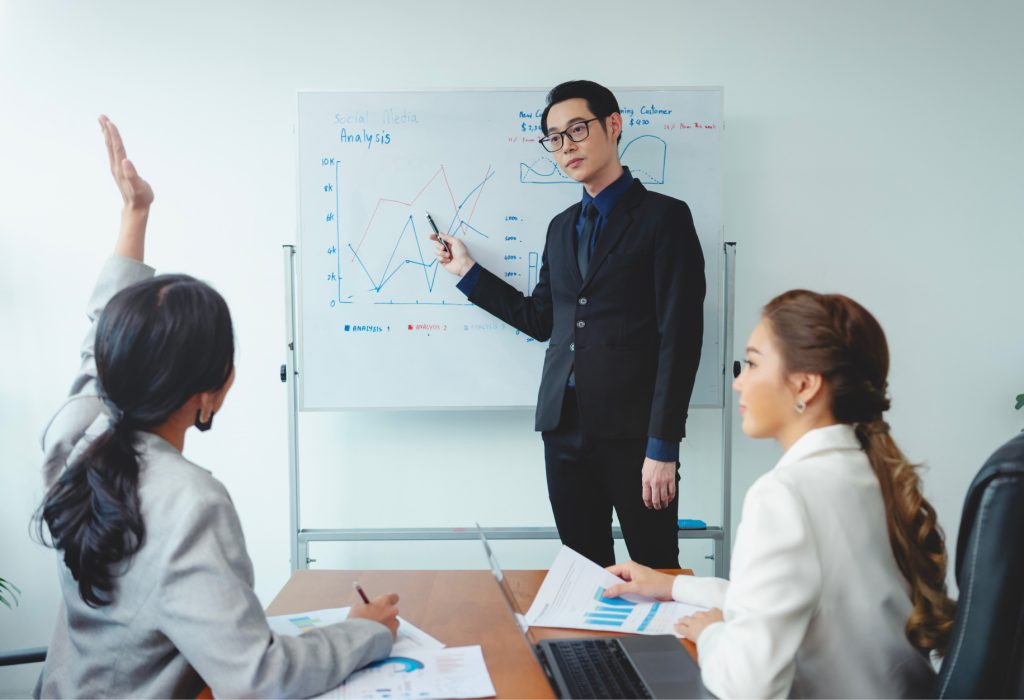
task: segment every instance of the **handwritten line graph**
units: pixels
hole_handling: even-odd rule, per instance
[[[367,291],[379,294],[406,266],[419,267],[423,272],[425,287],[428,294],[434,291],[440,266],[435,258],[427,262],[412,213],[406,216],[385,264],[377,276],[370,270],[375,266],[359,253],[372,238],[371,231],[382,210],[382,205],[391,205],[411,209],[437,180],[442,182],[446,198],[451,204],[453,213],[445,233],[451,236],[474,234],[489,240],[490,235],[470,223],[475,213],[485,185],[496,173],[489,164],[482,180],[478,183],[462,198],[461,202],[457,201],[445,168],[442,164],[422,186],[413,198],[408,201],[389,197],[378,198],[358,243],[354,247],[350,242],[346,246],[351,255],[350,260],[362,270],[371,285]],[[335,162],[335,213],[335,250],[339,251],[337,263],[337,302],[342,303],[353,303],[348,300],[342,300],[342,271],[340,255],[342,233],[340,204],[341,164]],[[404,240],[408,251],[403,258],[399,251]],[[461,304],[442,302],[421,302],[453,306]],[[416,253],[407,242],[406,238],[411,238]],[[462,213],[468,206],[470,211],[464,219]],[[372,303],[406,303],[390,301]],[[419,304],[420,300],[408,303]],[[382,235],[377,231],[374,236]]]
[[[645,184],[664,184],[667,158],[667,143],[659,137],[651,134],[645,134],[629,140],[620,153],[620,159],[623,164],[629,167],[634,177]],[[541,156],[530,163],[519,162],[519,176],[521,184],[576,184],[576,181],[564,174],[553,159]]]
[[[432,278],[428,271],[434,268],[437,264],[436,258],[428,264],[424,258],[413,218],[409,215],[396,242],[390,258],[385,266],[379,281],[375,280],[362,259],[351,244],[347,245],[353,254],[353,258],[363,270],[372,285],[371,291],[380,292],[387,283],[406,265],[421,266],[423,270],[428,292],[433,290],[436,275]],[[400,244],[410,229],[419,255],[419,260],[405,259],[392,270],[391,267]]]
[[[645,184],[665,184],[665,169],[667,157],[667,143],[662,139],[654,135],[646,134],[637,137],[628,142],[620,154],[620,160],[629,167],[634,176]],[[633,154],[629,155],[632,148]]]
[[[449,182],[443,164],[439,168],[423,186],[413,199],[408,202],[400,200],[385,198],[379,198],[369,219],[359,243],[354,249],[356,253],[362,246],[377,214],[381,204],[386,203],[402,205],[408,207],[412,207],[421,196],[439,175],[443,178],[447,190],[452,202],[453,208],[456,208],[454,194]],[[336,164],[336,192],[337,190],[337,181],[339,177],[340,164]]]

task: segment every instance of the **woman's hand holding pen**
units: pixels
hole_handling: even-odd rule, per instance
[[[115,247],[115,254],[136,259],[140,261],[144,260],[144,240],[150,207],[154,199],[154,194],[150,184],[140,176],[132,163],[127,157],[125,148],[117,127],[104,115],[100,115],[99,121],[104,137],[111,173],[120,191],[123,201],[120,232]]]
[[[359,618],[372,620],[386,626],[390,631],[393,639],[397,638],[397,632],[399,624],[397,603],[400,597],[396,594],[387,594],[371,600],[366,598],[361,589],[357,589],[365,602],[362,604],[353,606],[349,614],[349,619]]]

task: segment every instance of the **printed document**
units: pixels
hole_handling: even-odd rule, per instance
[[[343,607],[317,610],[301,613],[268,617],[268,623],[272,631],[280,635],[297,636],[310,629],[344,621],[347,617],[352,607]],[[399,616],[399,626],[392,654],[408,653],[413,651],[442,649],[445,645]]]
[[[671,634],[680,637],[673,628],[677,620],[706,608],[671,601],[665,602],[631,594],[616,598],[607,598],[604,594],[607,589],[623,580],[564,545],[556,557],[533,603],[525,616],[529,626],[592,630],[650,635]]]
[[[394,700],[445,698],[476,698],[493,697],[496,693],[485,664],[481,647],[477,645],[433,650],[422,650],[377,661],[352,674],[342,685],[318,697],[323,698],[387,698]]]

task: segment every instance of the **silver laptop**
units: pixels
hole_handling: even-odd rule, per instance
[[[598,637],[535,641],[523,614],[482,529],[477,523],[478,532],[486,553],[490,567],[505,601],[527,643],[537,658],[559,698],[713,698],[701,682],[699,668],[677,638],[671,635]]]

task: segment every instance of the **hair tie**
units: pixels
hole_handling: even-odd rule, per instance
[[[117,406],[110,398],[105,395],[101,395],[101,398],[107,410],[111,417],[113,423],[120,424],[124,418],[124,411]]]
[[[879,417],[870,421],[858,425],[858,426],[865,436],[879,435],[888,434],[890,431],[890,426],[886,421]]]
[[[872,421],[867,424],[867,435],[889,435],[889,424],[879,418],[877,421]]]

